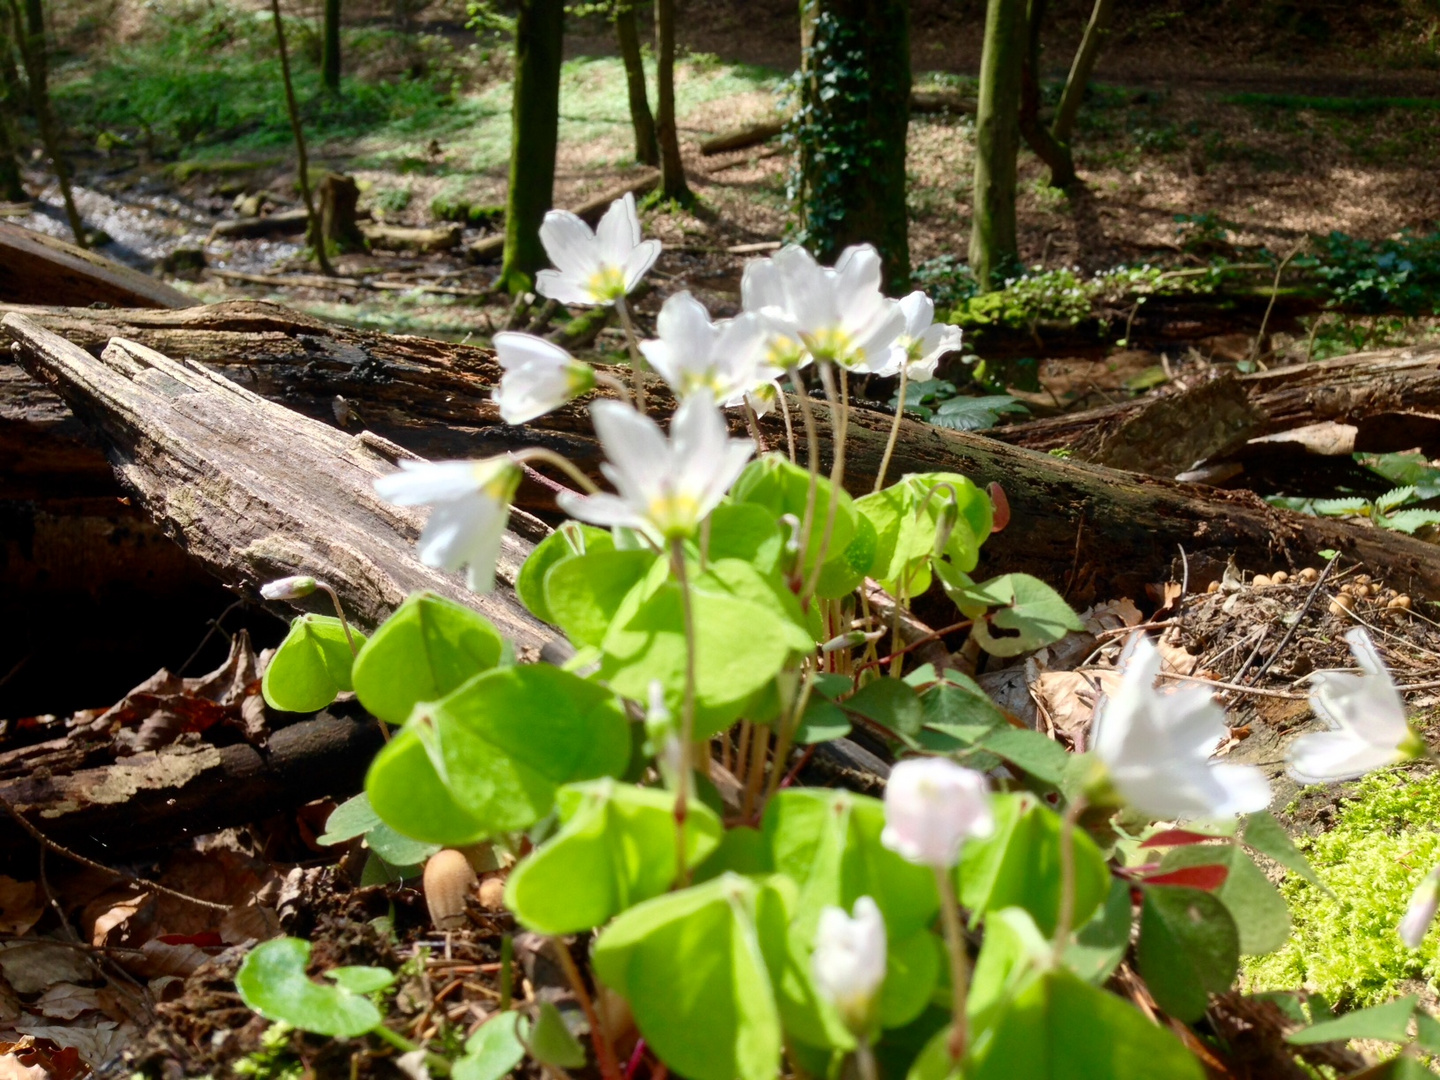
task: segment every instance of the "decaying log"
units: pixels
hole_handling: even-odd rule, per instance
[[[435,227],[408,227],[380,224],[369,224],[360,227],[365,239],[374,249],[418,253],[429,253],[452,249],[458,246],[463,234],[463,227],[457,223],[448,223]]]
[[[1192,559],[1192,585],[1202,584],[1203,555],[1221,565],[1232,554],[1243,567],[1260,570],[1318,563],[1318,551],[1333,548],[1385,572],[1387,582],[1416,596],[1440,598],[1440,564],[1435,547],[1406,536],[1333,519],[1310,518],[1272,508],[1249,492],[1220,492],[1034,453],[989,438],[906,421],[891,469],[892,478],[911,471],[953,470],[1006,489],[1012,513],[1009,530],[987,545],[980,573],[1027,571],[1063,587],[1073,600],[1142,595],[1143,586],[1168,576],[1182,546]],[[30,311],[27,322],[7,316],[12,333],[21,336],[20,359],[31,370],[47,369],[63,351],[65,368],[78,366],[77,349],[63,350],[39,329],[42,325],[97,353],[113,334],[138,341],[187,364],[202,363],[260,394],[315,418],[378,435],[429,458],[482,456],[539,444],[560,451],[593,474],[600,456],[582,401],[520,428],[503,424],[489,395],[501,372],[490,351],[464,345],[340,328],[273,305],[245,301],[182,312]],[[871,489],[891,418],[856,408],[850,422],[847,485],[858,494]],[[548,490],[524,485],[519,505],[542,513],[553,508]],[[784,446],[783,426],[773,414],[763,424],[770,448]],[[829,446],[829,411],[816,402],[822,441]],[[88,387],[79,384],[66,396],[85,413]],[[650,395],[658,414],[669,407],[664,393]],[[126,483],[144,483],[143,471],[126,468]],[[243,453],[235,452],[227,464],[254,468]],[[136,438],[122,430],[108,437],[124,446]],[[342,514],[331,494],[327,513]],[[159,459],[146,462],[150,469],[166,469]]]
[[[177,743],[157,751],[140,753],[100,767],[62,773],[44,769],[0,781],[0,798],[26,817],[51,840],[107,858],[173,844],[216,829],[257,820],[325,796],[347,797],[361,788],[366,768],[383,742],[377,723],[353,707],[336,709],[273,731],[263,752],[244,742],[219,747],[208,743]],[[9,856],[35,848],[31,839],[0,813],[0,851]]]
[[[23,304],[100,303],[117,307],[181,308],[193,305],[195,301],[157,279],[64,241],[0,220],[0,301]]]
[[[210,238],[246,239],[277,235],[297,234],[305,232],[309,224],[308,210],[302,208],[274,212],[268,215],[221,220],[211,227]]]
[[[1440,413],[1440,346],[1422,345],[1363,353],[1320,362],[1293,365],[1236,377],[1234,382],[1248,400],[1257,421],[1245,429],[1247,440],[1326,420],[1357,426],[1356,449],[1374,452],[1404,450],[1421,443],[1413,427],[1405,427],[1400,418],[1420,413]],[[1148,398],[1008,426],[989,432],[995,439],[1036,450],[1067,449],[1084,460],[1111,464],[1110,446],[1131,441],[1124,430],[1166,399]]]
[[[368,431],[354,437],[252,393],[199,365],[179,362],[142,345],[116,338],[96,357],[13,312],[2,323],[17,342],[17,356],[31,375],[53,387],[77,415],[100,432],[115,471],[165,529],[220,579],[250,594],[264,581],[302,571],[331,580],[351,617],[362,626],[375,626],[413,590],[430,589],[476,607],[522,649],[538,650],[554,635],[521,608],[507,584],[530,549],[525,539],[509,534],[501,550],[501,586],[491,596],[475,596],[456,575],[422,566],[413,547],[424,514],[392,506],[377,497],[371,484],[409,453]],[[536,540],[545,528],[522,513],[514,522]]]

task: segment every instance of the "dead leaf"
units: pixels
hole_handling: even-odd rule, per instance
[[[83,1063],[96,1070],[113,1059],[139,1031],[131,1025],[122,1025],[110,1020],[98,1020],[92,1024],[76,1025],[16,1024],[14,1029],[39,1039],[47,1039],[63,1049],[75,1049]]]
[[[1193,675],[1198,665],[1199,657],[1190,653],[1182,647],[1168,642],[1162,638],[1157,644],[1157,648],[1162,658],[1165,670],[1178,674],[1187,675]]]
[[[87,955],[83,951],[56,943],[42,941],[0,942],[0,970],[15,992],[22,995],[39,993],[58,982],[85,982],[95,977],[95,971]]]
[[[39,920],[47,907],[36,882],[20,882],[0,874],[0,934],[25,935]]]
[[[103,1011],[103,1006],[97,988],[79,986],[69,983],[59,983],[49,987],[33,1007],[44,1016],[55,1019],[72,1020],[88,1011]]]
[[[90,926],[91,945],[100,946],[118,944],[124,935],[118,931],[136,928],[127,926],[130,921],[150,900],[150,893],[136,893],[133,886],[125,885],[112,890],[87,906],[81,913],[80,926]]]
[[[1099,693],[1112,694],[1119,687],[1121,677],[1119,672],[1111,670],[1085,672],[1043,672],[1031,686],[1031,692],[1036,696],[1037,702],[1049,717],[1056,731],[1064,736],[1079,750],[1085,749]]]
[[[0,1055],[0,1080],[50,1080],[50,1075],[45,1068],[37,1064],[28,1066],[22,1063],[19,1056],[13,1052]]]
[[[127,970],[146,978],[154,978],[168,975],[185,978],[211,959],[211,955],[197,946],[189,944],[170,944],[157,940],[144,942],[139,948],[140,956],[125,956],[121,962]]]

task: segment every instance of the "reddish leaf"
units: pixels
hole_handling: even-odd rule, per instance
[[[1171,847],[1177,847],[1212,841],[1219,838],[1178,828],[1165,830],[1150,837],[1141,844],[1140,848]]]
[[[994,507],[992,527],[992,533],[997,533],[1003,530],[1009,523],[1011,514],[1007,496],[998,482],[990,482],[988,490]]]
[[[1212,891],[1223,885],[1228,875],[1228,867],[1222,864],[1209,864],[1183,868],[1143,879],[1144,885],[1181,886]]]

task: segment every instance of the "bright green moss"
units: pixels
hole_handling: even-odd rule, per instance
[[[1280,886],[1290,905],[1294,927],[1290,941],[1276,953],[1245,962],[1246,981],[1252,991],[1304,988],[1321,991],[1330,1001],[1360,1007],[1381,1003],[1403,993],[1402,983],[1418,979],[1440,984],[1440,930],[1433,929],[1419,950],[1406,949],[1395,932],[1415,885],[1440,858],[1440,774],[1417,778],[1394,772],[1369,777],[1357,785],[1352,796],[1337,807],[1337,820],[1330,832],[1299,843],[1321,878],[1336,895],[1333,899],[1291,874]]]

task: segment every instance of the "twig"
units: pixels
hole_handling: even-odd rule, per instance
[[[1257,334],[1251,356],[1252,360],[1259,360],[1261,344],[1264,339],[1267,326],[1277,298],[1280,281],[1285,267],[1303,248],[1308,238],[1300,241],[1276,268],[1275,276],[1271,294]]]
[[[1202,677],[1188,675],[1172,672],[1160,671],[1159,677],[1205,685],[1217,690],[1222,690],[1251,695],[1289,700],[1307,700],[1308,695],[1274,690],[1270,690],[1244,685],[1207,679]]]
[[[4,795],[0,793],[0,806],[44,849],[52,850],[58,854],[88,868],[112,875],[148,889],[201,907],[224,912],[232,911],[232,906],[201,899],[156,883],[125,871],[102,864],[77,853],[46,836],[12,805]]]

